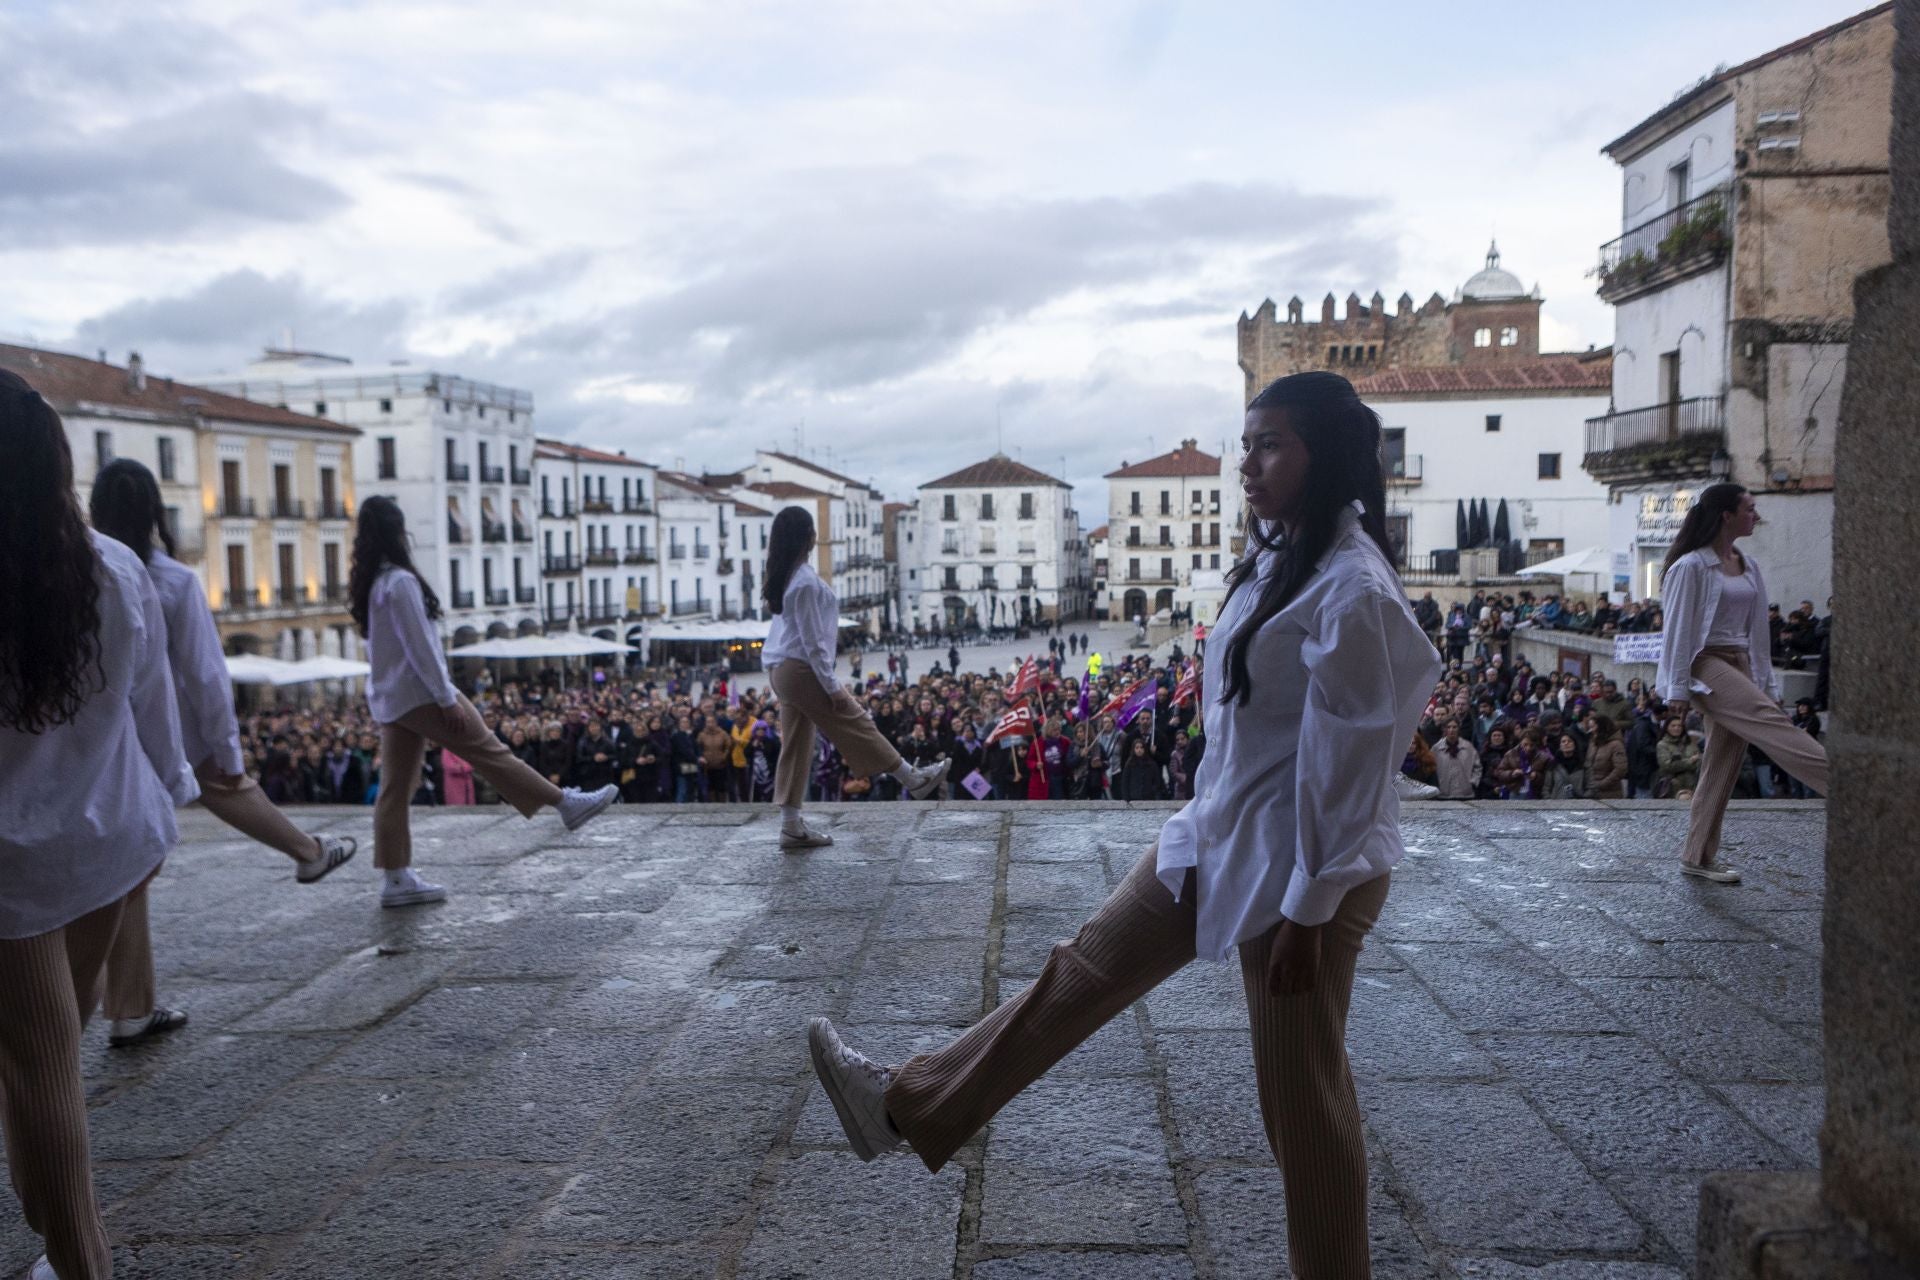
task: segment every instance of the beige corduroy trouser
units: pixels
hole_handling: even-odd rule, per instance
[[[1700,776],[1691,800],[1683,860],[1693,866],[1710,866],[1718,855],[1726,807],[1738,779],[1748,743],[1754,744],[1777,766],[1823,797],[1828,794],[1828,760],[1823,746],[1815,737],[1793,724],[1788,714],[1754,684],[1747,650],[1717,647],[1705,648],[1695,659],[1691,673],[1711,689],[1711,693],[1690,695],[1701,711],[1707,730]]]
[[[123,914],[124,898],[42,935],[0,941],[0,1127],[4,1128],[9,1174],[29,1227],[43,1237],[49,1260],[62,1280],[101,1280],[111,1274],[111,1252],[93,1184],[85,1096],[79,1058],[81,1032],[97,1001],[101,972]]]
[[[884,1098],[889,1114],[914,1151],[935,1171],[1009,1101],[1121,1011],[1195,958],[1196,913],[1191,873],[1178,903],[1156,876],[1157,847],[1149,850],[1073,940],[1056,945],[1036,982],[941,1050],[909,1060],[897,1073]],[[1238,949],[1251,1022],[1254,1065],[1266,1136],[1283,1174],[1292,1272],[1303,1280],[1362,1280],[1369,1275],[1366,1154],[1363,1126],[1345,1050],[1345,1027],[1357,957],[1387,898],[1390,876],[1383,875],[1350,891],[1322,933],[1319,978],[1310,993],[1275,997],[1267,991],[1266,970],[1277,925]]]
[[[469,699],[461,693],[455,704],[444,709],[430,702],[409,710],[396,721],[382,725],[380,784],[374,807],[375,866],[388,871],[411,865],[410,803],[419,786],[427,739],[458,755],[506,801],[527,818],[545,808],[559,804],[562,789],[518,758],[487,726]]]
[[[898,750],[881,734],[868,712],[855,701],[843,685],[829,695],[809,664],[798,659],[786,659],[775,667],[768,678],[779,702],[781,749],[776,767],[775,802],[783,806],[803,805],[812,768],[816,729],[822,732],[840,753],[850,776],[863,778],[897,769],[903,760]]]

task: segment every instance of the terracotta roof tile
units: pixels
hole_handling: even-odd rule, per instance
[[[1543,356],[1529,361],[1468,366],[1445,366],[1386,370],[1354,380],[1353,386],[1362,399],[1383,396],[1417,396],[1423,394],[1495,394],[1520,391],[1605,392],[1611,388],[1611,357],[1591,358],[1581,353]]]
[[[1109,526],[1103,524],[1092,531],[1088,536],[1090,540],[1094,540],[1107,538],[1109,534]]]
[[[766,454],[791,464],[803,467],[830,479],[864,489],[871,488],[867,483],[828,469],[810,460],[778,451],[766,450]]]
[[[685,473],[660,469],[657,474],[658,478],[712,501],[733,501],[728,495],[707,485],[697,478]]]
[[[65,412],[90,404],[170,416],[292,427],[358,437],[359,429],[348,425],[148,374],[143,388],[134,388],[128,369],[98,360],[40,349],[0,344],[0,366],[19,374],[58,410]]]
[[[785,481],[769,481],[755,483],[745,487],[749,490],[782,499],[819,498],[832,496],[822,491]]]
[[[735,511],[737,515],[753,517],[770,517],[773,513],[756,506],[735,500]]]
[[[1220,473],[1221,458],[1198,449],[1194,441],[1185,441],[1174,450],[1142,462],[1123,466],[1119,469],[1108,473],[1105,478],[1171,478],[1200,475],[1217,477]]]
[[[586,462],[643,467],[651,467],[650,463],[619,453],[614,453],[547,438],[539,438],[536,443],[536,457],[565,458]]]
[[[1023,485],[1046,485],[1071,488],[1064,482],[999,453],[988,459],[921,485],[920,489],[995,487],[1007,487]]]

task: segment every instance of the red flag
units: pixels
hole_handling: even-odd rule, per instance
[[[1038,667],[1034,658],[1029,657],[1018,670],[1015,680],[1007,695],[1009,701],[1016,701],[1028,694],[1039,691]]]
[[[1030,736],[1033,730],[1034,722],[1033,713],[1029,705],[1022,703],[1002,716],[989,735],[986,741],[989,746],[1004,736]]]
[[[1188,659],[1183,674],[1175,689],[1172,699],[1173,704],[1177,706],[1198,698],[1200,691],[1200,673],[1194,660]]]

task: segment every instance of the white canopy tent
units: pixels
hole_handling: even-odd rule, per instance
[[[459,658],[473,657],[480,658],[534,659],[621,654],[636,651],[635,647],[620,642],[572,632],[546,636],[500,637],[454,648],[449,651],[449,656]]]
[[[1605,574],[1611,572],[1612,558],[1611,552],[1606,547],[1594,547],[1561,556],[1517,571],[1516,576],[1533,577],[1564,576],[1574,574]]]
[[[365,677],[372,671],[368,663],[334,657],[316,657],[293,662],[253,655],[230,655],[225,657],[230,679],[236,683],[272,685],[276,687],[327,680]]]
[[[742,640],[765,640],[770,632],[770,621],[742,619],[716,621],[679,623],[669,622],[650,625],[645,632],[650,641]],[[842,629],[863,627],[865,623],[859,620],[841,617],[838,625]]]

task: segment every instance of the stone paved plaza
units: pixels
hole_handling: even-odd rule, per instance
[[[1237,968],[1195,965],[1118,1019],[1009,1108],[938,1177],[908,1154],[858,1163],[811,1078],[801,1029],[808,1014],[832,1014],[857,1045],[898,1060],[1016,993],[1152,839],[1170,806],[860,804],[825,808],[838,844],[804,858],[779,854],[769,813],[733,807],[618,809],[578,833],[492,809],[416,811],[418,861],[455,895],[436,908],[377,909],[365,811],[309,809],[302,821],[361,837],[363,858],[317,887],[296,888],[286,863],[191,810],[182,846],[153,890],[162,997],[191,1009],[191,1027],[135,1051],[110,1051],[96,1023],[84,1053],[99,1183],[124,1275],[179,1277],[693,1277],[1218,1278],[1286,1275],[1281,1185],[1261,1138]],[[1737,804],[1728,820],[1728,854],[1748,875],[1732,890],[1679,878],[1673,861],[1685,815],[1675,804],[1576,807],[1407,805],[1410,850],[1357,980],[1349,1043],[1370,1130],[1376,1276],[1656,1280],[1686,1275],[1702,1171],[1813,1165],[1821,1096],[1818,961],[1825,814],[1819,804]],[[0,1212],[0,1276],[24,1268],[38,1249],[9,1201]]]

